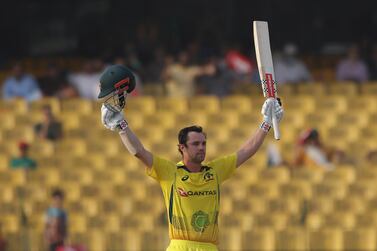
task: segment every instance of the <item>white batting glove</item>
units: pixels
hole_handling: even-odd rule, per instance
[[[114,107],[109,104],[102,104],[101,111],[101,120],[103,125],[108,129],[113,131],[122,130],[126,129],[128,126],[128,124],[123,115],[121,111],[118,110]]]
[[[264,121],[261,125],[261,128],[266,131],[267,131],[271,128],[272,122],[272,111],[274,111],[277,122],[279,123],[283,117],[284,111],[278,100],[273,98],[268,98],[264,103],[261,110],[261,115],[262,113]]]

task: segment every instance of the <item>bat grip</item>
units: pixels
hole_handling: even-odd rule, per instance
[[[274,109],[273,108],[272,115],[272,121],[274,133],[274,137],[276,140],[280,140],[280,136],[279,123],[278,123]]]

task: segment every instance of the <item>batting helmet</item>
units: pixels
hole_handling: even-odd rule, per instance
[[[103,98],[111,94],[112,94],[105,102],[110,101],[108,100],[113,99],[115,104],[120,108],[123,109],[125,105],[125,101],[126,95],[134,90],[136,83],[134,74],[129,69],[124,66],[120,65],[111,65],[105,69],[101,76],[100,81],[100,92],[97,98]]]

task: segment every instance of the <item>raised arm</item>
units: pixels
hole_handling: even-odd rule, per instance
[[[278,123],[282,119],[283,115],[283,110],[281,106],[277,100],[272,98],[268,98],[263,105],[261,113],[262,113],[264,120],[261,125],[253,135],[249,137],[246,141],[237,152],[237,168],[243,163],[253,156],[258,150],[262,144],[267,134],[271,127],[272,123],[272,109],[275,109],[275,113]]]
[[[132,131],[129,126],[122,113],[112,106],[108,104],[103,104],[101,110],[101,117],[103,125],[108,129],[114,131],[118,131],[121,139],[123,143],[127,149],[130,153],[138,158],[149,168],[151,168],[153,163],[153,157],[152,153],[145,149],[143,145],[136,135]]]

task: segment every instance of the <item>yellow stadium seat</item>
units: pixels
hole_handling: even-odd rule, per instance
[[[313,195],[314,196],[326,196],[330,198],[339,199],[343,198],[346,196],[347,188],[346,183],[340,182],[331,181],[329,182],[323,182],[314,186]]]
[[[208,127],[212,127],[221,126],[228,129],[237,127],[239,123],[239,115],[238,113],[234,111],[233,112],[227,111],[229,112],[224,112],[212,114],[209,114],[207,117],[207,121]]]
[[[350,126],[346,127],[344,126],[334,125],[334,127],[328,129],[327,133],[326,140],[333,143],[333,145],[337,143],[334,142],[342,142],[347,143],[354,142],[358,141],[359,137],[359,130],[358,130],[354,127]],[[342,144],[338,145],[336,146],[340,147]]]
[[[356,172],[354,167],[348,166],[340,166],[333,170],[326,173],[324,177],[324,181],[333,182],[331,181],[339,182],[343,182],[347,184],[350,184],[354,182],[356,177]]]
[[[242,250],[247,251],[271,251],[275,250],[276,244],[276,239],[274,230],[271,228],[256,228],[252,230],[242,233]]]
[[[28,105],[25,99],[12,99],[10,100],[0,100],[0,109],[1,113],[22,114],[23,114],[27,113],[28,109]]]
[[[52,156],[54,153],[55,152],[54,145],[55,144],[50,141],[44,140],[36,140],[30,147],[30,155],[33,156]]]
[[[87,227],[87,220],[85,215],[79,214],[70,214],[68,218],[68,222],[70,233],[84,233],[88,230]]]
[[[3,130],[2,135],[2,137],[8,141],[16,141],[13,143],[18,143],[18,141],[25,141],[29,143],[33,142],[36,137],[35,138],[35,133],[33,128],[31,127],[16,127],[14,128]]]
[[[194,113],[199,112],[212,113],[216,113],[220,111],[220,103],[219,99],[215,96],[198,96],[191,98],[187,101],[189,102],[189,107],[190,111]]]
[[[351,229],[355,226],[356,222],[356,218],[354,213],[348,212],[344,212],[334,211],[325,216],[325,225],[331,227],[338,227],[342,229]]]
[[[315,170],[307,168],[294,168],[293,170],[292,168],[291,175],[293,180],[301,180],[309,183],[310,184],[316,184],[322,181],[324,172],[320,170]]]
[[[305,227],[309,230],[313,231],[318,230],[321,228],[324,223],[323,215],[321,213],[315,212],[310,212],[303,218],[305,225]]]
[[[366,83],[361,85],[361,93],[365,95],[373,95],[377,94],[377,83],[375,82],[368,82]]]
[[[119,149],[122,147],[119,141],[115,144],[111,141],[104,141],[101,139],[94,139],[94,140],[89,138],[86,142],[86,151],[91,153],[92,154],[102,154],[108,156],[116,156],[123,149]]]
[[[276,230],[281,230],[285,228],[289,223],[289,217],[290,217],[288,213],[280,212],[264,212],[266,213],[260,215],[256,218],[257,226],[262,227],[267,227],[272,228]]]
[[[57,154],[68,154],[71,156],[83,156],[85,153],[86,155],[86,145],[84,141],[82,140],[77,139],[75,140],[69,139],[65,139],[60,141],[59,140],[56,144],[56,148],[55,149]]]
[[[274,182],[278,184],[283,184],[289,182],[290,176],[289,170],[287,168],[281,167],[278,167],[274,168],[270,168],[262,170],[259,176],[259,180],[262,182],[265,181],[269,181]]]
[[[250,97],[249,97],[242,95],[233,95],[225,97],[221,100],[221,111],[225,112],[225,111],[242,113],[244,114],[251,113],[252,109],[252,105]]]
[[[276,242],[277,250],[282,250],[299,251],[308,250],[308,238],[307,234],[306,229],[297,227],[292,227],[283,230],[276,233]]]
[[[269,201],[269,207],[268,211],[271,212],[280,212],[293,215],[299,215],[302,209],[301,200],[300,200],[296,198],[289,198],[282,196],[283,197],[273,199]]]
[[[358,179],[355,183],[350,185],[348,191],[348,195],[358,197],[365,200],[369,200],[375,197],[377,192],[376,186],[376,182],[370,178],[368,176],[368,179]]]
[[[175,118],[174,113],[167,111],[160,111],[153,114],[145,115],[143,118],[144,125],[148,126],[149,125],[150,126],[162,128],[170,128],[174,127],[175,123]]]
[[[188,109],[188,104],[187,99],[183,98],[163,97],[164,98],[160,98],[156,99],[156,103],[158,111],[156,112],[169,112],[173,113],[180,114],[187,112],[189,108]]]
[[[309,94],[307,95],[298,95],[293,98],[287,99],[282,99],[282,104],[283,106],[286,111],[293,111],[293,113],[296,113],[296,111],[301,111],[305,113],[309,113],[314,111],[316,103],[314,97]]]
[[[153,114],[156,110],[156,105],[154,97],[148,96],[144,96],[142,97],[134,97],[127,99],[126,107],[125,111],[126,115],[129,111],[135,112],[137,112],[140,114]]]
[[[329,111],[325,113],[323,111],[322,113],[318,112],[314,113],[310,113],[305,116],[305,121],[304,126],[308,128],[317,128],[320,132],[321,136],[325,131],[320,129],[325,128],[331,127],[337,125],[336,116],[336,111],[329,110]]]
[[[358,86],[355,82],[349,81],[337,81],[339,82],[331,83],[327,86],[327,90],[328,94],[333,95],[338,95],[351,96],[349,97],[354,96],[358,94]]]
[[[289,198],[289,197],[293,198],[304,199],[308,199],[312,197],[312,189],[311,185],[307,182],[302,180],[293,180],[289,182],[289,183],[281,185],[279,191],[280,195]]]
[[[39,100],[33,101],[30,104],[30,111],[33,112],[37,113],[38,112],[42,113],[42,107],[46,105],[49,105],[51,108],[53,114],[55,115],[59,114],[61,110],[60,107],[60,103],[58,98],[52,97],[45,98],[47,97],[44,98]]]
[[[371,227],[376,228],[377,224],[377,210],[373,209],[370,209],[368,210],[362,214],[358,215],[356,219],[356,224],[357,228],[367,227]]]
[[[307,95],[318,96],[322,96],[326,94],[326,88],[324,84],[323,83],[315,82],[311,82],[313,83],[302,84],[298,85],[297,88],[298,95]]]
[[[94,111],[92,110],[93,106],[91,101],[86,99],[80,98],[74,98],[72,99],[65,99],[61,100],[60,105],[61,103],[61,112],[66,113],[71,113],[73,112],[82,115],[88,115],[94,112],[95,113],[99,114],[100,111]]]
[[[358,228],[353,230],[345,231],[344,234],[344,250],[351,251],[355,250],[372,251],[377,249],[376,242],[376,229],[374,228]]]
[[[325,98],[317,99],[316,102],[316,107],[317,111],[324,111],[328,112],[330,111],[338,113],[341,113],[347,110],[348,106],[347,99],[342,95],[332,95]]]
[[[309,246],[310,250],[326,250],[339,251],[343,250],[343,233],[341,229],[337,228],[331,228],[325,227],[327,228],[323,228],[316,231],[311,231],[309,234]]]
[[[295,95],[296,89],[296,84],[292,84],[286,83],[288,84],[279,85],[278,88],[278,92],[277,92],[279,97],[280,97],[284,100],[285,98],[289,98]]]
[[[4,233],[19,233],[20,229],[20,216],[16,214],[11,214],[9,215],[2,215],[1,217],[2,229]]]
[[[325,196],[315,196],[317,197],[313,197],[312,199],[308,201],[308,205],[307,206],[309,211],[318,213],[325,214],[332,212],[334,207],[334,200]]]
[[[364,212],[366,207],[366,203],[363,199],[359,197],[355,197],[347,196],[347,197],[342,199],[335,202],[335,207],[334,209],[338,212],[348,212],[356,214],[360,214]]]
[[[103,231],[103,229],[98,229],[93,230],[90,230],[88,233],[88,239],[89,241],[87,246],[89,250],[96,251],[105,251],[107,250],[106,245],[106,236]]]
[[[239,227],[234,226],[232,227],[227,227],[225,232],[220,230],[219,235],[219,249],[222,250],[232,250],[239,251],[243,250],[241,246],[241,238],[242,232],[240,228],[239,230]]]
[[[356,112],[350,113],[340,114],[337,119],[339,124],[344,125],[352,125],[353,127],[357,127],[361,128],[369,125],[369,115],[367,112],[359,111],[360,112]]]
[[[204,111],[194,111],[196,112],[192,112],[184,114],[177,114],[175,118],[175,123],[177,132],[176,132],[178,136],[178,130],[182,129],[181,128],[193,125],[198,125],[204,127],[204,131],[206,129],[205,127],[207,124],[207,119],[206,115]]]
[[[359,97],[361,98],[352,98],[348,100],[348,108],[350,112],[351,113],[362,112],[366,112],[370,114],[375,113],[377,110],[377,101],[375,97],[377,96],[373,95],[369,95],[365,94],[361,96]]]

